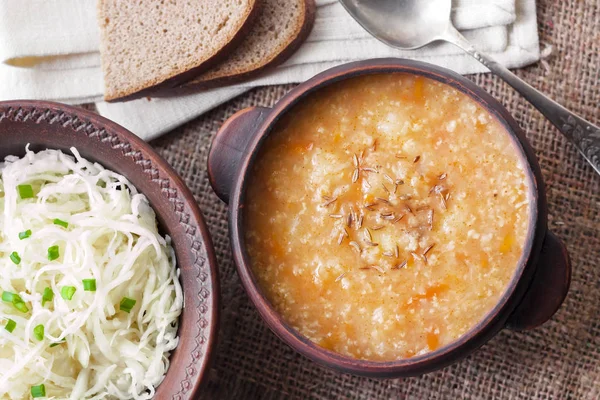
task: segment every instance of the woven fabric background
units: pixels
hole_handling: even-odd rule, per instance
[[[541,327],[529,332],[503,331],[477,352],[459,363],[440,371],[416,378],[392,380],[376,380],[339,374],[320,367],[294,352],[273,335],[263,323],[246,296],[233,265],[227,232],[226,207],[213,193],[207,180],[206,159],[211,140],[221,124],[238,109],[253,105],[270,106],[293,86],[289,85],[256,89],[214,110],[163,137],[152,144],[177,170],[194,193],[208,222],[218,257],[222,292],[221,324],[217,354],[205,394],[208,399],[377,399],[600,399],[600,178],[569,143],[537,111],[501,80],[488,73],[469,77],[503,103],[525,130],[543,169],[549,204],[549,227],[565,241],[573,261],[573,280],[567,300],[553,319]],[[538,0],[538,18],[541,47],[552,46],[551,54],[537,65],[517,71],[518,75],[556,100],[596,124],[600,124],[600,0]]]

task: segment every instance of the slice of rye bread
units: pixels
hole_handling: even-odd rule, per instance
[[[161,87],[169,87],[185,82],[216,63],[238,45],[250,28],[254,18],[258,13],[258,0],[148,0],[140,1],[98,0],[98,17],[101,35],[101,54],[105,88],[105,101],[127,100],[144,96]]]
[[[262,0],[259,12],[251,29],[244,40],[221,62],[183,85],[182,89],[204,89],[239,82],[256,76],[266,68],[275,66],[283,62],[294,53],[307,37],[313,27],[315,16],[315,0]]]

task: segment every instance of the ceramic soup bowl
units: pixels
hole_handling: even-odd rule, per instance
[[[293,349],[320,364],[345,373],[384,378],[420,375],[446,366],[464,357],[485,343],[504,328],[523,330],[533,328],[547,321],[558,309],[566,296],[570,282],[571,267],[566,249],[556,236],[547,230],[546,196],[540,168],[524,133],[502,105],[471,81],[449,70],[425,63],[400,59],[376,59],[347,64],[323,72],[293,89],[272,108],[252,107],[239,111],[223,124],[213,141],[208,161],[210,181],[217,195],[229,205],[229,226],[234,258],[241,281],[251,300],[270,329]],[[303,102],[310,95],[333,83],[362,75],[400,73],[422,76],[448,85],[467,95],[500,122],[515,145],[514,148],[523,164],[532,189],[529,229],[520,260],[512,277],[496,305],[482,320],[455,341],[428,353],[394,361],[371,361],[349,357],[320,347],[291,327],[267,299],[253,272],[245,240],[245,213],[248,207],[247,193],[252,167],[260,155],[259,150],[277,122],[295,106]]]

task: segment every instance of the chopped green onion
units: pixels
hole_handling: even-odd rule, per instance
[[[96,279],[83,279],[83,286],[85,291],[90,291],[95,292],[96,290]]]
[[[33,329],[34,336],[37,340],[42,341],[44,338],[44,333],[45,329],[43,324],[39,324]]]
[[[44,290],[42,297],[42,306],[44,306],[46,302],[51,301],[53,300],[54,296],[54,294],[51,288],[50,287],[46,287]]]
[[[32,231],[30,230],[25,230],[27,231],[20,232],[18,235],[19,239],[22,240],[30,237],[32,233]]]
[[[16,294],[7,291],[3,291],[2,295],[2,299],[3,301],[12,303],[15,298],[15,297],[20,298],[20,296]]]
[[[19,195],[21,199],[33,198],[34,197],[33,190],[32,186],[27,184],[25,185],[18,185],[17,188]]]
[[[64,339],[61,341],[50,344],[50,346],[48,347],[52,348],[64,343],[65,343],[66,340]]]
[[[136,300],[127,297],[123,297],[123,298],[120,303],[120,310],[125,312],[130,313],[136,303]]]
[[[2,300],[6,302],[12,303],[15,308],[20,311],[24,313],[28,312],[29,310],[27,306],[20,296],[17,294],[5,291],[3,291],[2,296]]]
[[[15,321],[9,318],[5,326],[5,330],[6,330],[11,333],[13,332],[17,325]]]
[[[61,220],[57,218],[58,219],[54,219],[53,222],[56,226],[57,225],[61,226],[65,228],[68,228],[69,224],[68,222]]]
[[[21,259],[18,253],[17,252],[13,252],[10,254],[10,258],[13,262],[13,263],[17,265],[20,264],[21,260]]]
[[[70,300],[72,299],[75,292],[76,292],[76,288],[73,286],[63,286],[61,289],[61,297],[66,300]]]
[[[44,383],[39,385],[31,387],[31,394],[33,398],[39,398],[46,397],[46,392]]]
[[[59,257],[59,246],[57,245],[55,245],[48,248],[48,252],[47,256],[48,260],[52,261],[58,259]]]
[[[26,304],[22,301],[16,301],[18,302],[13,302],[14,307],[18,310],[24,313],[27,313],[29,310]]]

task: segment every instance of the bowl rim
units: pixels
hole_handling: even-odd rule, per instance
[[[129,157],[137,164],[144,165],[143,178],[153,181],[162,180],[154,183],[170,205],[168,212],[179,218],[179,224],[185,223],[191,230],[184,233],[189,240],[182,241],[181,246],[173,248],[179,261],[183,252],[200,255],[192,257],[192,269],[186,270],[179,265],[181,283],[185,274],[190,276],[189,280],[197,282],[199,291],[206,290],[206,298],[210,298],[210,305],[202,315],[197,311],[195,319],[191,309],[187,318],[199,327],[205,324],[200,331],[205,337],[205,341],[197,344],[198,351],[202,350],[198,357],[193,356],[190,365],[182,364],[175,370],[171,362],[162,383],[155,387],[156,391],[155,398],[166,395],[161,392],[161,385],[165,391],[167,386],[162,386],[171,371],[176,371],[180,376],[177,380],[179,384],[174,389],[180,391],[167,394],[174,398],[196,398],[208,375],[215,353],[219,325],[220,293],[218,274],[218,266],[212,241],[207,225],[191,191],[176,171],[146,142],[122,126],[100,115],[85,109],[50,101],[34,100],[10,100],[0,102],[0,127],[4,120],[15,122],[33,121],[37,125],[61,125],[61,129],[69,134],[98,142],[104,142],[114,150],[119,149],[122,157]],[[206,279],[210,283],[201,285],[199,278],[203,266],[208,272]],[[156,179],[148,175],[150,170],[165,174]],[[126,171],[114,171],[125,176],[128,180],[132,181]],[[165,178],[169,181],[166,189],[161,185]],[[91,157],[101,164],[104,164],[101,157]],[[175,200],[181,205],[181,209],[175,209]],[[196,237],[200,248],[193,248]],[[164,190],[169,190],[168,196],[164,196]],[[179,322],[184,316],[186,303]],[[180,330],[177,334],[181,340],[182,334]],[[160,212],[153,206],[158,217]]]
[[[276,335],[295,350],[318,363],[341,371],[365,376],[382,377],[413,376],[441,368],[467,355],[483,344],[503,328],[510,314],[524,294],[532,278],[536,262],[547,227],[545,190],[539,165],[523,131],[504,107],[487,92],[468,79],[450,70],[434,65],[413,60],[394,58],[385,58],[360,61],[344,64],[325,71],[294,88],[274,105],[261,123],[247,149],[248,154],[241,160],[238,175],[232,190],[229,203],[230,211],[229,223],[234,259],[243,286],[263,319]],[[503,125],[518,153],[530,184],[530,218],[525,246],[516,271],[500,300],[486,316],[458,339],[434,351],[410,358],[393,361],[374,361],[352,358],[320,347],[290,326],[274,308],[264,294],[252,271],[250,259],[245,246],[243,219],[244,204],[248,173],[263,142],[277,121],[306,96],[330,84],[362,75],[386,73],[405,73],[423,76],[452,86],[479,103]]]

